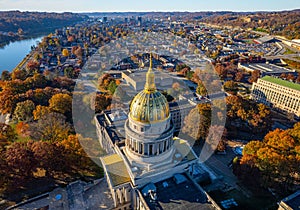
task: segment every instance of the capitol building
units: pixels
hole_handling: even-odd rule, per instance
[[[127,112],[120,110],[113,112],[105,112],[95,116],[96,120],[97,134],[101,145],[107,155],[100,158],[103,167],[108,188],[110,192],[114,205],[111,209],[176,209],[220,209],[217,205],[205,192],[196,181],[204,175],[209,175],[198,161],[198,158],[188,141],[174,136],[175,127],[172,119],[172,113],[167,100],[164,95],[157,90],[155,83],[155,75],[152,66],[152,61],[150,57],[150,65],[146,75],[146,81],[143,89],[131,100],[129,111]]]

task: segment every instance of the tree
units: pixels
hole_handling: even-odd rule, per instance
[[[32,152],[30,148],[30,144],[34,143],[32,142],[15,142],[12,144],[7,148],[5,156],[7,164],[10,169],[10,173],[14,178],[22,183],[25,179],[31,178],[33,175],[33,173],[36,169],[36,165],[37,163]]]
[[[67,167],[67,163],[68,165],[69,163],[65,158],[66,150],[60,144],[41,141],[35,141],[31,146],[31,150],[35,159],[38,160],[37,165],[37,167],[46,170],[46,175],[47,177],[52,176],[57,172],[64,172]]]
[[[69,51],[67,49],[63,49],[62,51],[62,55],[65,57],[68,57],[69,55]]]
[[[11,79],[13,80],[17,79],[24,80],[26,79],[27,73],[25,70],[21,70],[18,69],[14,70],[11,74]]]
[[[10,114],[12,113],[15,106],[17,102],[17,97],[13,90],[9,89],[5,89],[0,92],[0,110],[2,114]]]
[[[77,58],[81,59],[83,54],[83,49],[80,47],[79,47],[74,51],[74,55],[75,54]]]
[[[195,139],[197,140],[204,139],[205,139],[208,133],[211,121],[211,105],[209,104],[198,104],[196,108],[192,109],[188,115],[184,120],[183,132],[189,135]]]
[[[109,90],[109,92],[113,95],[117,87],[115,80],[111,80],[108,86],[107,85],[107,90]]]
[[[239,73],[238,71],[235,75],[235,81],[239,82],[243,80],[244,76],[244,74],[243,73],[239,71]]]
[[[25,100],[27,101],[17,103],[16,107],[14,111],[14,115],[13,115],[15,120],[19,121],[23,121],[27,122],[33,119],[33,111],[35,108],[35,104],[30,100]]]
[[[257,81],[260,76],[260,71],[258,70],[254,70],[251,74],[251,76],[248,81],[251,83],[256,82],[257,82]]]
[[[44,106],[39,105],[35,107],[37,108],[33,111],[33,116],[34,120],[38,120],[44,116],[50,113],[51,111],[49,107],[45,106]]]
[[[30,126],[31,138],[35,139],[36,140],[40,140],[52,142],[57,142],[61,141],[67,137],[70,131],[70,126],[66,121],[66,117],[63,115],[59,113],[54,112],[50,112],[49,114],[43,116],[36,122],[31,124]]]
[[[209,127],[209,131],[207,137],[206,136],[206,141],[210,146],[213,150],[220,151],[225,151],[226,147],[225,137],[226,133],[226,130],[224,126],[214,125],[213,125]]]
[[[9,71],[5,70],[3,71],[2,71],[1,75],[1,79],[2,81],[6,81],[11,80],[11,75]]]
[[[75,74],[74,73],[74,68],[72,67],[68,67],[64,69],[64,76],[68,77],[69,78],[74,78]]]
[[[29,124],[24,122],[19,122],[18,124],[17,122],[15,129],[17,134],[22,137],[29,137],[30,134],[29,129]]]
[[[40,65],[38,61],[33,60],[29,60],[27,64],[26,65],[26,69],[28,73],[32,75],[33,73],[38,71],[39,67],[39,65]]]
[[[204,97],[205,95],[206,97],[208,93],[206,88],[201,80],[198,82],[198,85],[196,91],[198,94]]]
[[[85,152],[79,141],[79,136],[77,135],[69,135],[68,137],[61,142],[61,144],[65,149],[67,152],[66,154],[68,162],[73,163],[73,165],[77,166],[80,165],[86,165],[90,160],[86,153]]]
[[[237,83],[231,80],[230,81],[226,81],[224,84],[224,89],[228,91],[236,91],[237,89]]]
[[[47,83],[47,81],[44,75],[39,73],[35,73],[33,76],[33,82],[34,88],[42,88],[46,87]]]
[[[271,186],[273,187],[277,185],[282,186],[285,191],[292,188],[295,182],[296,177],[295,174],[300,174],[300,167],[299,169],[300,160],[298,154],[299,154],[300,142],[292,135],[299,132],[297,130],[299,125],[295,125],[295,127],[284,131],[284,130],[277,129],[268,133],[264,138],[262,142],[260,141],[251,141],[244,147],[243,152],[243,156],[240,162],[241,165],[247,165],[253,168],[257,168],[262,176],[262,185],[266,187]]]
[[[92,100],[91,104],[92,106],[95,105],[95,111],[96,113],[100,113],[105,110],[111,105],[112,97],[108,95],[101,94],[97,94],[94,100],[93,101],[93,97],[91,100]]]
[[[222,79],[224,79],[227,75],[228,72],[224,65],[220,64],[218,64],[215,66],[215,70],[221,78]]]
[[[59,93],[54,95],[53,95],[51,99],[49,101],[49,105],[50,109],[56,112],[64,114],[71,112],[72,102],[72,97],[70,95],[61,93]]]
[[[11,126],[4,123],[0,123],[0,151],[4,149],[4,147],[15,141],[17,138],[17,136],[14,130]]]

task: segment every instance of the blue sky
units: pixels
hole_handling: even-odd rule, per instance
[[[89,11],[87,12],[96,11],[100,12],[123,11],[229,11],[272,11],[296,9],[300,8],[300,0],[149,0],[76,0],[0,0],[0,11],[9,10],[34,11],[54,11],[58,12],[69,11],[78,12]]]

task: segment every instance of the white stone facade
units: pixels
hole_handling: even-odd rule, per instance
[[[292,113],[296,115],[298,117],[300,117],[300,91],[295,89],[262,79],[258,79],[257,83],[253,83],[252,90],[252,99],[260,103],[262,103],[269,106],[273,108],[282,110],[288,113]],[[274,79],[279,80],[278,78],[274,78]]]

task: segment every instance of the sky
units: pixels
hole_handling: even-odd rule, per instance
[[[115,12],[138,11],[216,11],[276,11],[285,10],[300,9],[300,0],[0,0],[0,11],[14,10],[27,11],[37,11],[58,12],[62,12],[66,11],[71,12]]]

